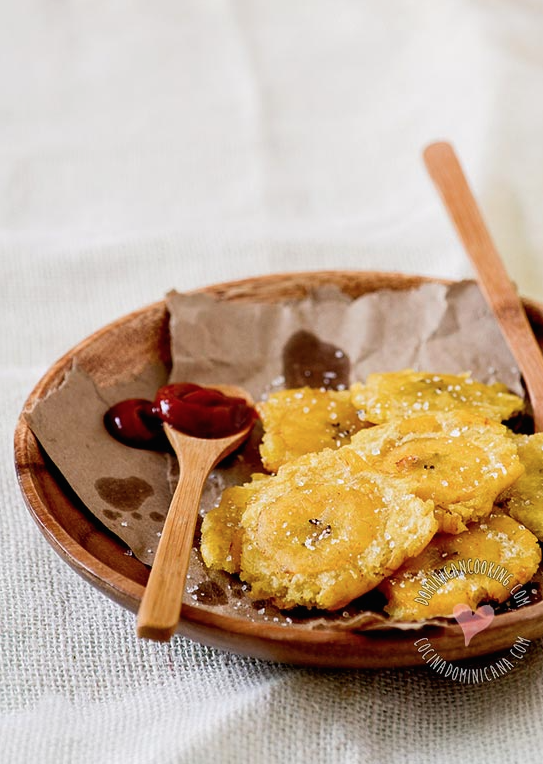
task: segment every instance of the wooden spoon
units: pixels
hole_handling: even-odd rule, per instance
[[[180,472],[179,480],[168,511],[153,564],[137,617],[137,636],[167,642],[174,632],[180,617],[184,588],[203,486],[209,473],[218,462],[233,451],[247,439],[253,426],[252,421],[248,426],[233,435],[215,439],[194,437],[183,433],[166,424],[164,429],[178,459]],[[247,392],[241,388],[230,385],[212,385],[226,395],[245,398],[252,406],[253,401]]]
[[[429,173],[438,190],[475,269],[477,273],[479,285],[500,326],[503,335],[522,373],[531,400],[536,431],[543,431],[543,355],[529,323],[515,287],[509,278],[489,233],[452,146],[444,141],[429,145],[424,152],[424,160]]]

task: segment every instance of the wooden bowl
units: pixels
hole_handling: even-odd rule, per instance
[[[244,618],[226,617],[186,605],[177,631],[181,634],[202,643],[263,659],[305,665],[336,667],[386,667],[416,665],[424,662],[413,643],[426,635],[436,651],[446,660],[462,660],[510,648],[518,635],[530,640],[543,635],[543,602],[495,616],[491,625],[466,649],[461,628],[456,624],[405,631],[394,630],[360,633],[325,629],[312,631],[292,625],[288,627],[271,623],[255,623]],[[79,574],[110,597],[133,612],[137,611],[148,575],[148,568],[132,556],[128,556],[124,544],[103,527],[78,499],[43,451],[21,414],[15,432],[15,462],[20,486],[29,510],[49,543]],[[25,411],[56,387],[74,360],[100,384],[115,379],[126,367],[125,348],[129,346],[133,366],[155,358],[170,363],[167,310],[163,301],[123,317],[90,336],[57,361],[36,386],[25,404]],[[311,288],[333,283],[354,297],[383,288],[404,290],[433,279],[394,273],[329,271],[309,273],[273,275],[211,286],[201,290],[225,300],[257,300],[275,301],[304,297]],[[525,300],[526,310],[539,342],[543,348],[543,306]]]

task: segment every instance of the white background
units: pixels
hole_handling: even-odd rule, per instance
[[[537,761],[543,742],[540,717],[543,662],[539,643],[512,674],[489,686],[460,687],[420,670],[345,673],[294,669],[229,655],[176,638],[167,646],[136,642],[133,618],[77,577],[46,544],[25,509],[12,469],[12,432],[24,400],[45,369],[73,344],[114,318],[160,298],[169,288],[187,289],[219,281],[270,272],[336,268],[406,271],[455,278],[473,275],[420,160],[423,146],[442,137],[454,141],[509,271],[523,294],[543,300],[543,4],[536,0],[369,1],[159,0],[153,3],[134,0],[3,0],[0,4],[0,339],[1,440],[0,719],[1,756],[10,762],[208,762],[283,761],[424,762],[471,760],[500,762]]]

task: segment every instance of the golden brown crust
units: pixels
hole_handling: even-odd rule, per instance
[[[483,522],[470,525],[467,531],[456,536],[438,533],[418,556],[408,561],[394,574],[378,587],[388,599],[385,609],[393,618],[407,621],[425,619],[438,616],[451,616],[456,605],[465,604],[474,610],[483,601],[505,602],[516,587],[529,581],[537,570],[541,557],[541,552],[535,536],[522,525],[506,515],[492,515]]]
[[[356,408],[352,405],[349,391],[322,390],[305,387],[277,392],[270,395],[268,400],[257,404],[257,409],[262,420],[264,429],[264,435],[260,450],[264,466],[271,472],[275,472],[284,464],[304,454],[319,451],[325,448],[338,448],[349,442],[352,435],[366,425],[358,416]]]
[[[516,580],[524,582],[537,569],[539,551],[534,536],[508,517],[488,519],[498,495],[508,502],[507,510],[526,499],[526,490],[543,503],[543,491],[538,492],[534,481],[522,489],[523,466],[516,451],[531,442],[514,436],[496,421],[523,406],[500,385],[486,386],[472,381],[465,376],[436,375],[429,381],[414,379],[411,370],[393,375],[376,375],[380,393],[403,380],[407,386],[399,406],[381,406],[381,411],[395,418],[372,427],[358,417],[348,391],[328,391],[305,388],[274,393],[267,402],[258,405],[266,433],[261,449],[265,466],[278,474],[254,476],[251,483],[225,490],[220,505],[206,515],[202,530],[202,555],[207,566],[234,572],[251,585],[252,595],[286,609],[299,605],[335,610],[380,584],[390,597],[389,610],[394,617],[418,618],[410,603],[395,604],[394,593],[406,588],[406,578],[395,581],[395,571],[414,565],[440,564],[434,555],[458,555],[467,545],[483,554],[504,554],[505,547],[481,536],[488,523],[507,526],[499,538],[517,550]],[[543,440],[533,440],[524,459],[534,477],[543,461]],[[467,605],[488,596],[501,601],[496,590],[480,583],[466,589]],[[444,409],[420,413],[434,397]],[[431,612],[422,604],[420,618],[444,614]],[[457,596],[460,590],[452,587],[450,596]],[[453,388],[436,392],[438,386]],[[489,411],[495,419],[480,414]]]
[[[517,448],[504,426],[466,411],[437,413],[405,419],[398,419],[362,431],[353,436],[349,449],[355,451],[367,464],[367,470],[382,473],[406,481],[410,491],[424,500],[430,499],[435,503],[440,529],[450,533],[464,532],[468,523],[481,519],[489,514],[498,495],[512,484],[524,471],[517,455]]]
[[[420,415],[424,413],[455,411],[468,411],[498,422],[508,419],[524,409],[524,403],[522,399],[508,392],[506,386],[499,383],[488,385],[473,380],[469,375],[435,374],[428,372],[417,372],[410,369],[400,371],[375,374],[369,374],[365,384],[356,383],[351,386],[351,393],[353,405],[360,410],[362,417],[375,424],[381,424],[392,419]]]
[[[543,542],[543,433],[537,433],[531,436],[510,434],[517,447],[520,461],[526,470],[513,485],[497,498],[498,504],[512,517],[524,525],[536,535],[539,540]]]
[[[207,568],[223,570],[229,573],[239,573],[243,531],[241,524],[241,517],[249,500],[253,496],[260,486],[260,481],[266,480],[269,476],[261,474],[253,474],[250,482],[243,485],[230,487],[224,490],[219,505],[208,512],[203,519],[201,530],[200,552]]]
[[[424,502],[408,492],[401,482],[382,476],[365,474],[360,468],[363,464],[354,452],[344,448],[337,451],[328,450],[302,457],[293,464],[280,469],[278,475],[263,483],[249,502],[241,520],[244,531],[241,559],[241,577],[251,584],[253,597],[271,598],[278,607],[289,608],[299,605],[336,610],[376,586],[380,580],[401,565],[403,561],[424,548],[437,529],[431,501]]]

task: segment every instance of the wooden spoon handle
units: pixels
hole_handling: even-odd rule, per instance
[[[532,403],[536,431],[543,431],[543,356],[531,328],[516,290],[507,273],[489,233],[454,150],[451,145],[445,142],[430,144],[424,151],[424,160],[429,173],[439,191],[451,218],[478,275],[478,283],[500,326],[502,332],[523,375]]]
[[[190,448],[186,448],[188,452],[180,462],[180,477],[168,511],[151,571],[138,613],[137,622],[137,636],[160,641],[168,641],[174,632],[180,617],[184,588],[203,486],[209,472],[213,465],[213,459],[207,461],[200,458],[190,459]]]

